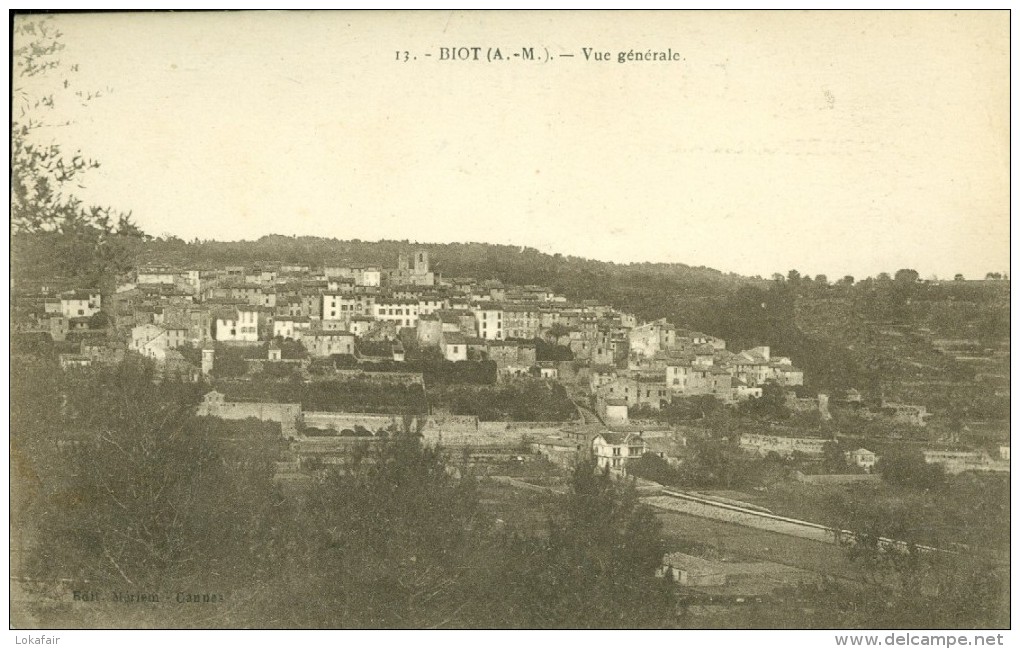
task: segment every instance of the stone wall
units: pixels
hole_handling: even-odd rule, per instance
[[[280,423],[283,436],[290,437],[297,434],[297,424],[301,417],[301,408],[299,404],[264,403],[260,402],[204,402],[197,407],[196,414],[200,416],[214,416],[222,419],[237,420],[252,418],[262,421],[271,421]]]

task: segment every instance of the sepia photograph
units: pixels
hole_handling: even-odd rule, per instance
[[[1004,645],[1010,628],[1010,11],[926,10],[120,11],[10,11],[9,447],[10,635],[15,644],[71,644],[80,630],[697,630],[710,634],[668,637],[700,646],[751,629],[744,642],[783,638],[783,646]]]

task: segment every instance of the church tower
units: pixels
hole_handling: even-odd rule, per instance
[[[429,271],[429,254],[427,250],[420,249],[415,253],[414,264],[414,272],[418,275],[426,275]]]

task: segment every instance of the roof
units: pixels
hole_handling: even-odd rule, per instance
[[[99,294],[98,290],[94,291],[82,290],[76,290],[60,296],[62,300],[89,300],[91,296]]]
[[[518,347],[519,345],[518,341],[504,340],[487,340],[485,342],[486,346],[491,347]]]
[[[725,574],[721,569],[717,562],[712,561],[677,552],[666,554],[663,558],[663,564],[670,567],[693,572],[696,574]]]
[[[353,333],[345,331],[333,331],[315,330],[304,334],[302,334],[306,337],[357,337]]]
[[[457,333],[448,333],[443,335],[444,344],[449,345],[463,345],[467,344],[467,340],[465,336],[461,334]]]
[[[644,444],[644,440],[638,435],[628,432],[604,432],[599,434],[602,439],[611,445],[617,446],[629,444],[633,441],[636,440]]]

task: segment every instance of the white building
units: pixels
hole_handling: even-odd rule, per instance
[[[257,308],[240,308],[235,311],[229,311],[221,312],[216,315],[214,326],[214,340],[221,342],[255,342],[259,340],[258,334],[259,324],[259,312]]]
[[[503,340],[503,312],[501,308],[493,308],[487,305],[479,305],[473,309],[477,324],[478,336],[484,340]]]
[[[846,454],[848,463],[864,469],[870,472],[877,462],[877,457],[875,453],[863,448],[859,448]]]
[[[363,305],[361,300],[356,296],[352,294],[338,293],[322,294],[321,314],[323,320],[349,320],[351,316],[363,314]]]
[[[67,318],[86,317],[91,317],[100,311],[101,307],[101,296],[99,292],[87,291],[76,291],[62,296],[60,303],[60,314]]]
[[[374,306],[374,315],[377,321],[394,322],[398,328],[406,328],[417,327],[419,315],[419,301],[411,299],[378,299]]]
[[[378,287],[381,283],[381,272],[378,268],[369,267],[371,268],[355,269],[355,282],[357,286],[372,287]]]
[[[310,319],[306,317],[294,316],[286,316],[284,317],[275,317],[273,324],[273,337],[289,338],[295,340],[299,340],[304,332],[308,331],[310,327]]]
[[[179,328],[163,327],[151,324],[144,324],[132,328],[132,337],[130,348],[146,357],[158,360],[165,360],[167,350],[180,348],[187,340],[187,328]]]
[[[626,473],[626,464],[643,455],[646,449],[646,444],[639,433],[619,433],[605,432],[596,436],[592,442],[592,448],[598,467],[603,468],[608,467],[612,470]]]
[[[442,348],[445,360],[454,362],[467,360],[467,340],[462,334],[456,333],[448,333],[444,332],[442,335]]]

